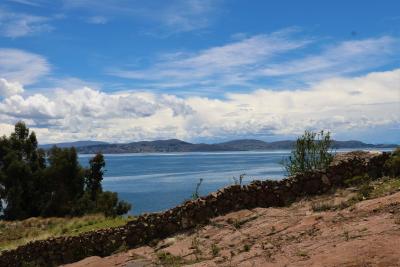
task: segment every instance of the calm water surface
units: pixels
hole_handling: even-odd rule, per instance
[[[106,171],[103,183],[103,189],[118,192],[119,196],[133,205],[132,214],[139,214],[145,212],[161,211],[175,206],[190,198],[200,178],[204,179],[200,189],[200,194],[205,195],[220,188],[233,183],[232,177],[237,177],[243,173],[247,174],[243,182],[247,183],[255,179],[280,179],[285,175],[280,161],[289,155],[290,151],[269,151],[265,152],[250,152],[184,153],[163,153],[113,154],[105,155],[106,165]],[[82,165],[87,166],[89,158],[94,155],[79,155],[79,159]]]

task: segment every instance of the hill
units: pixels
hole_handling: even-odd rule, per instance
[[[251,151],[274,150],[282,150],[291,149],[295,146],[295,141],[287,140],[271,142],[267,142],[259,140],[249,139],[234,140],[226,142],[211,144],[206,144],[202,143],[198,144],[186,142],[176,139],[169,139],[167,140],[144,141],[121,144],[111,144],[103,143],[99,144],[81,145],[77,147],[78,152],[84,154],[90,154],[99,152],[111,154],[116,153],[136,153],[169,152],[203,152],[226,151]],[[395,144],[383,144],[377,145],[364,143],[360,141],[333,141],[333,148],[376,148],[395,147]]]
[[[77,148],[80,147],[84,147],[96,145],[103,145],[108,144],[107,142],[95,141],[77,141],[73,142],[64,142],[60,143],[48,144],[39,145],[39,147],[45,149],[49,149],[54,146],[56,146],[62,148],[73,147]]]
[[[106,257],[93,256],[76,263],[66,265],[65,267],[87,267],[108,266],[112,267],[133,266],[200,266],[204,267],[221,266],[271,266],[325,266],[329,267],[340,266],[400,266],[400,255],[397,250],[400,240],[400,193],[366,200],[346,208],[335,208],[334,204],[348,201],[355,193],[348,190],[341,190],[331,195],[319,196],[306,201],[298,202],[289,207],[275,208],[258,208],[233,212],[226,215],[213,218],[208,225],[199,227],[195,230],[173,236],[162,240],[158,240],[152,244],[128,250]]]

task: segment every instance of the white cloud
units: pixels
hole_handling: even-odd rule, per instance
[[[400,43],[397,39],[387,36],[377,38],[373,38],[361,40],[345,41],[336,45],[329,46],[318,55],[313,55],[287,62],[273,64],[259,71],[259,75],[272,76],[301,75],[303,79],[306,78],[310,79],[342,74],[352,73],[373,67],[377,67],[386,63],[390,60]]]
[[[142,0],[136,1],[133,5],[131,0],[104,0],[100,1],[92,0],[64,0],[64,8],[68,10],[71,9],[82,9],[94,17],[100,17],[105,19],[114,18],[133,19],[138,20],[144,24],[149,28],[149,22],[155,24],[151,26],[154,35],[154,31],[159,31],[158,35],[162,33],[161,35],[190,31],[207,28],[211,23],[218,7],[220,0],[179,0],[165,1],[161,0],[151,1],[144,1]]]
[[[48,1],[44,0],[9,0],[7,1],[12,2],[25,5],[36,7],[40,7],[41,6],[46,2]]]
[[[11,96],[0,102],[0,122],[9,125],[23,118],[37,133],[41,142],[92,139],[120,142],[137,140],[165,138],[179,138],[187,140],[202,138],[233,138],[238,136],[297,135],[305,129],[327,129],[336,134],[365,131],[374,127],[391,127],[400,125],[400,68],[392,71],[371,73],[367,75],[353,78],[333,78],[324,80],[308,88],[278,91],[270,89],[260,89],[248,93],[234,94],[227,94],[223,100],[203,97],[190,97],[184,98],[172,95],[132,92],[105,93],[88,87],[72,90],[57,90],[52,94],[44,95],[40,94],[24,97],[17,95]]]
[[[0,48],[0,76],[12,82],[18,82],[24,85],[31,84],[35,82],[40,78],[49,73],[50,69],[50,65],[45,58],[39,55],[31,53],[18,49]]]
[[[24,90],[22,85],[18,82],[10,82],[3,78],[0,78],[0,97],[6,97],[22,93]]]
[[[251,73],[262,64],[271,60],[275,57],[293,50],[302,48],[312,41],[299,39],[295,40],[290,38],[290,34],[295,30],[288,29],[268,35],[257,35],[235,42],[221,46],[213,47],[193,54],[181,53],[163,55],[162,59],[149,69],[145,70],[131,70],[117,69],[109,70],[109,74],[120,77],[140,80],[167,81],[167,84],[173,83],[172,86],[195,84],[219,83],[221,86],[235,84],[240,84],[246,82],[252,75]]]
[[[37,33],[50,31],[53,29],[48,23],[49,19],[45,17],[32,15],[21,13],[17,13],[5,10],[0,8],[0,35],[7,37],[14,38],[37,34]]]
[[[324,79],[363,72],[395,62],[400,43],[398,39],[388,36],[361,40],[345,41],[330,45],[321,49],[314,47],[319,45],[316,39],[306,39],[293,36],[299,30],[291,28],[267,35],[257,35],[245,38],[225,45],[213,47],[194,53],[186,53],[164,54],[147,69],[116,68],[107,70],[107,74],[135,80],[145,85],[159,89],[167,88],[190,87],[197,88],[199,92],[212,86],[222,88],[230,86],[239,86],[251,88],[267,82],[284,84],[290,82],[295,85],[320,81]],[[303,53],[305,48],[313,45],[312,52],[307,51]],[[282,60],[289,54],[292,60],[287,62]]]
[[[87,22],[91,24],[106,24],[108,21],[109,20],[105,17],[101,16],[92,16],[87,19]]]
[[[178,1],[173,5],[169,6],[163,10],[158,18],[167,27],[174,32],[186,32],[190,31],[204,28],[208,27],[211,23],[210,15],[216,10],[216,4],[220,1],[210,0],[187,0],[183,1]]]

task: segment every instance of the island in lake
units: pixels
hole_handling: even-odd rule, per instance
[[[97,141],[82,141],[66,143],[50,144],[40,146],[45,149],[48,149],[55,145],[59,147],[75,147],[80,154],[92,154],[100,152],[109,154],[128,153],[177,152],[194,152],[239,151],[252,151],[275,150],[283,150],[292,149],[295,145],[296,141],[288,140],[269,142],[253,139],[242,139],[219,143],[212,144],[200,143],[199,144],[187,142],[176,139],[170,139],[166,140],[144,141],[125,143],[109,143]],[[351,140],[349,141],[333,141],[332,147],[335,149],[343,149],[350,148],[354,149],[367,148],[392,148],[398,146],[395,144],[370,144],[355,140]]]

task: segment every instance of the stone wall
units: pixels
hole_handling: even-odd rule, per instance
[[[300,198],[306,196],[324,193],[333,188],[343,186],[344,180],[357,175],[368,174],[372,177],[380,177],[384,171],[383,165],[391,153],[357,152],[351,152],[344,154],[338,155],[329,167],[324,170],[300,174],[278,181],[254,181],[245,186],[233,185],[208,195],[160,213],[145,214],[130,222],[125,226],[100,230],[86,233],[77,236],[52,238],[45,240],[31,242],[16,249],[3,252],[0,256],[0,266],[54,266],[74,262],[86,257],[95,255],[102,256],[108,255],[122,246],[135,247],[155,239],[163,238],[191,228],[198,225],[207,223],[210,218],[230,212],[247,208],[281,206],[287,205]]]

